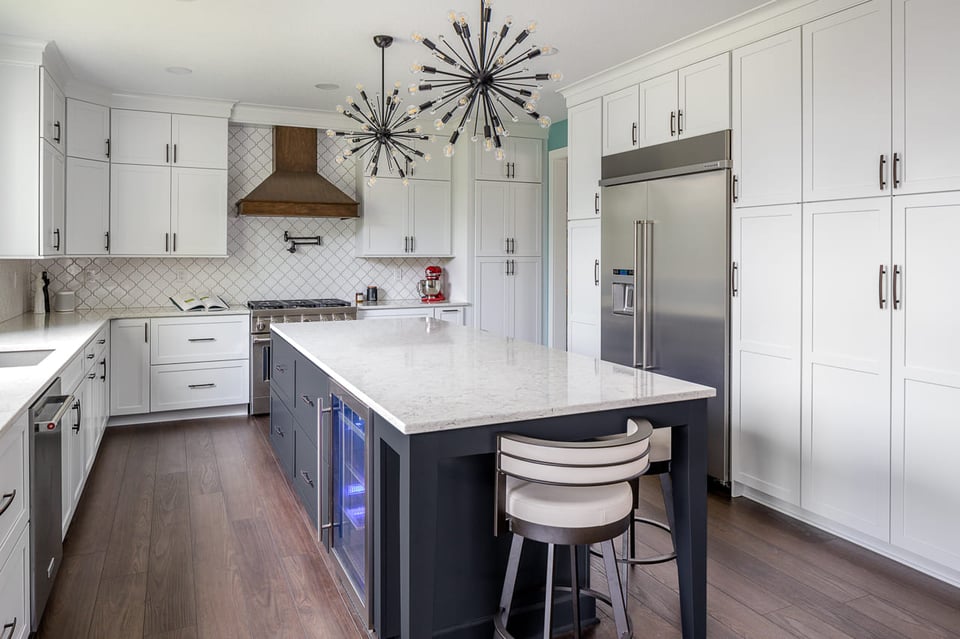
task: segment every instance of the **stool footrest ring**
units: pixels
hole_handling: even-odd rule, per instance
[[[494,618],[495,630],[498,636],[504,639],[516,639],[513,635],[508,632],[501,620],[501,615],[504,609],[500,608]],[[580,594],[592,597],[597,600],[612,608],[613,604],[610,597],[598,591],[588,588],[580,588]],[[572,593],[572,587],[568,586],[555,586],[552,590],[561,592]],[[627,616],[627,622],[629,629],[629,635],[618,639],[628,639],[633,636],[633,628],[631,619]]]

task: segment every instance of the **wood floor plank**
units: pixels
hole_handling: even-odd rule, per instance
[[[186,472],[187,468],[185,432],[186,427],[183,421],[164,425],[162,430],[159,434],[157,473],[162,474]]]
[[[206,568],[216,568],[223,569],[234,567],[231,562],[233,553],[232,536],[222,494],[217,492],[209,494],[195,494],[190,496],[190,516],[194,559],[196,564],[202,563]]]
[[[258,639],[257,635],[251,634],[248,628],[245,595],[238,570],[207,564],[201,561],[196,564],[194,574],[197,602],[198,634],[204,639]]]
[[[185,425],[185,441],[188,473],[191,494],[200,494],[219,493],[221,489],[217,459],[212,437],[209,431],[200,422],[190,422]]]
[[[960,627],[954,627],[952,631],[938,626],[925,619],[912,614],[893,604],[878,598],[869,595],[849,603],[849,606],[874,619],[907,637],[914,639],[948,639],[960,636]]]
[[[150,635],[145,635],[144,639],[199,639],[196,627],[192,627],[188,628],[184,628],[160,634]]]
[[[101,581],[93,612],[91,625],[87,637],[91,639],[131,639],[143,636],[144,603],[147,577],[146,573],[138,573],[106,578]]]
[[[158,442],[155,428],[145,427],[128,453],[114,519],[107,548],[103,574],[107,577],[146,573],[148,566],[150,540],[151,536]]]
[[[845,639],[858,639],[859,635],[852,636],[836,628],[801,606],[791,606],[769,614],[768,618],[790,634],[797,637],[804,638]]]
[[[301,619],[306,636],[312,639],[326,639],[334,637],[346,639],[364,639],[365,635],[357,626],[347,604],[342,598],[336,584],[319,557],[306,555],[283,557],[282,565],[291,587],[294,604]]]
[[[193,543],[190,522],[187,472],[183,471],[157,476],[147,585],[144,630],[146,635],[159,634],[196,625],[196,615],[192,547]]]
[[[65,555],[38,632],[39,639],[72,639],[78,636],[85,636],[90,626],[93,611],[96,600],[104,559],[104,552],[79,555]]]

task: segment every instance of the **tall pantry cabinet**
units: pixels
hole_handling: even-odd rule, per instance
[[[537,139],[510,138],[502,167],[492,165],[492,152],[486,152],[477,144],[475,196],[475,304],[476,325],[481,329],[500,335],[537,343],[541,342],[542,272],[542,141]]]

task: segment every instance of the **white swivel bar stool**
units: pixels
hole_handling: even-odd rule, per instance
[[[618,639],[628,639],[633,634],[626,611],[626,594],[622,588],[613,540],[629,530],[634,516],[634,493],[629,482],[644,473],[649,465],[649,441],[653,430],[648,422],[629,422],[626,434],[582,442],[557,442],[509,434],[498,435],[495,534],[507,526],[513,535],[499,611],[494,620],[497,636],[512,639],[507,627],[524,540],[547,543],[547,562],[543,637],[551,637],[554,590],[570,591],[572,600],[574,636],[580,638],[580,597],[583,592],[613,607]],[[578,545],[601,544],[610,597],[579,585]],[[554,586],[554,558],[556,545],[570,546],[571,584],[569,588]]]

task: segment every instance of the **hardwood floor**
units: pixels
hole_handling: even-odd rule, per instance
[[[327,639],[359,639],[366,636],[332,576],[327,555],[315,542],[308,519],[281,474],[266,438],[266,419],[230,418],[108,429],[65,544],[63,564],[39,634],[42,639],[89,637],[93,639],[196,639],[284,637]],[[960,591],[849,543],[742,499],[734,501],[711,495],[709,502],[708,634],[711,638],[740,637],[960,638]],[[676,566],[669,563],[631,570],[630,612],[637,637],[680,637]],[[651,517],[664,518],[658,482],[642,481],[642,510]],[[640,526],[640,549],[659,554],[670,547],[666,534]],[[604,622],[588,634],[595,639],[614,638],[613,620],[603,610]],[[595,584],[606,583],[598,573]]]

